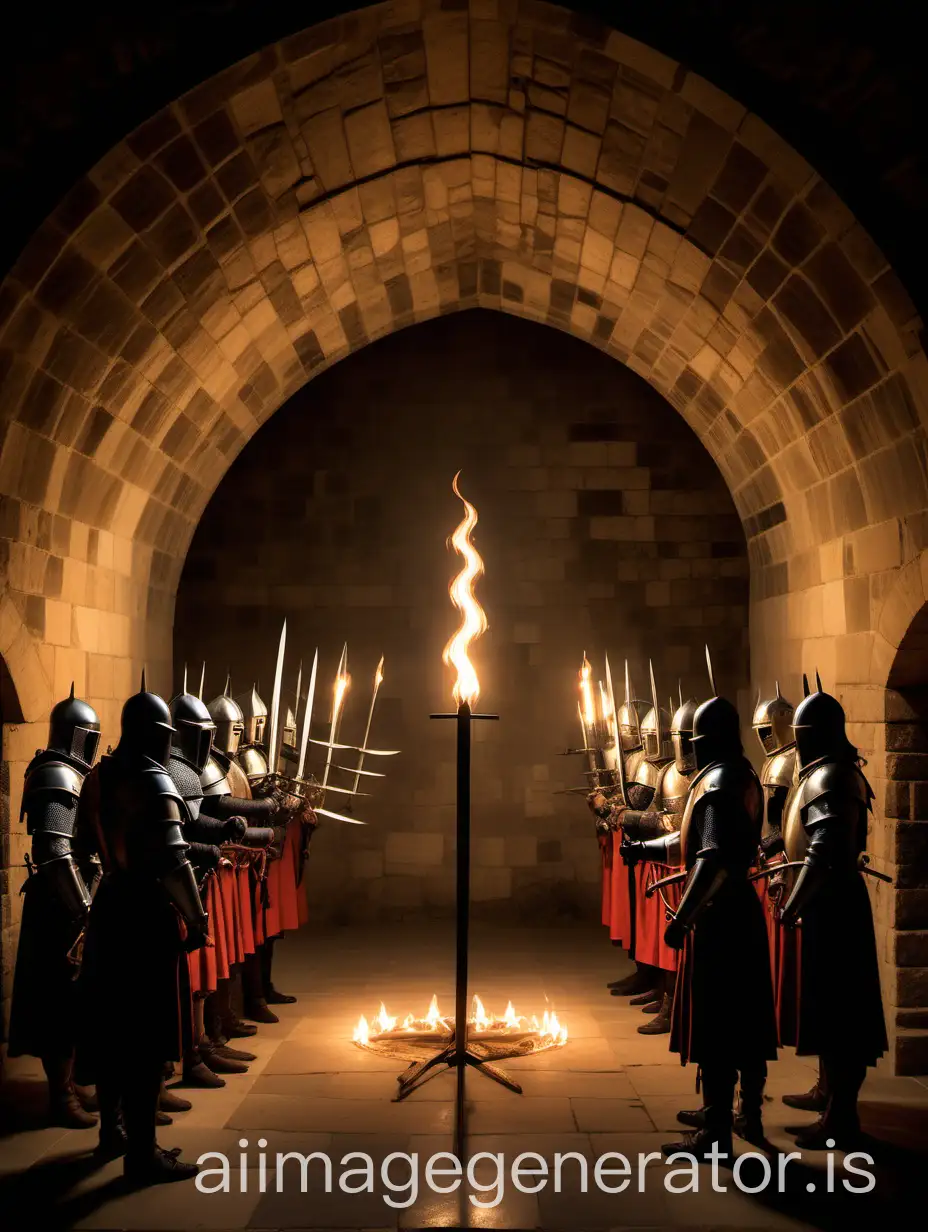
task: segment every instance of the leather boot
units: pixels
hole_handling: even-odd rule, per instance
[[[225,1080],[217,1075],[205,1064],[198,1047],[194,1047],[185,1054],[183,1061],[183,1080],[186,1085],[209,1089],[216,1089],[226,1086]]]
[[[277,1015],[272,1012],[269,1008],[267,1002],[263,997],[250,1002],[246,1002],[244,1009],[244,1015],[255,1023],[266,1024],[274,1024],[280,1021]]]
[[[733,1066],[723,1062],[713,1062],[702,1065],[702,1084],[706,1102],[703,1126],[692,1133],[685,1134],[682,1140],[661,1145],[662,1153],[667,1156],[683,1152],[693,1155],[698,1160],[704,1162],[710,1161],[713,1148],[723,1161],[730,1163],[733,1155],[732,1132],[734,1090],[737,1074]]]
[[[824,1067],[820,1058],[818,1079],[809,1091],[799,1094],[790,1094],[782,1096],[782,1102],[790,1107],[803,1111],[822,1113],[827,1109],[827,1092]]]
[[[180,1112],[189,1111],[192,1107],[192,1102],[180,1096],[173,1091],[168,1089],[162,1084],[161,1090],[159,1096],[159,1110],[166,1113]]]
[[[693,1110],[682,1110],[677,1113],[677,1121],[686,1126],[698,1129],[704,1127],[705,1123],[705,1108],[703,1107]]]
[[[651,991],[651,997],[653,1001],[657,981],[654,969],[636,962],[636,971],[619,981],[615,981],[610,987],[611,995],[616,996],[628,996],[640,994]]]
[[[239,1061],[247,1063],[253,1062],[257,1059],[256,1055],[246,1051],[233,1048],[229,1046],[224,1036],[220,1036],[213,1040],[213,1050],[221,1056],[228,1060]]]
[[[264,944],[261,951],[261,968],[263,989],[265,1000],[269,1005],[292,1004],[297,1001],[297,997],[279,992],[274,986],[271,973],[275,940],[271,939]]]
[[[661,1001],[655,1017],[638,1028],[638,1033],[645,1035],[657,1035],[669,1033],[671,1029],[671,1022],[672,1000],[670,994],[665,992]]]
[[[75,1092],[71,1076],[72,1072],[72,1061],[70,1057],[42,1058],[43,1068],[48,1082],[49,1102],[49,1120],[52,1125],[70,1129],[86,1129],[95,1128],[98,1123],[97,1117],[84,1110]]]
[[[852,1058],[822,1056],[828,1094],[827,1105],[819,1120],[796,1133],[796,1145],[802,1149],[815,1150],[829,1149],[851,1150],[860,1144],[862,1136],[857,1106],[858,1096],[866,1074],[866,1066]]]
[[[252,1023],[248,1023],[232,1014],[222,1020],[222,1034],[228,1038],[247,1038],[256,1035],[258,1030],[257,1026]]]
[[[124,1165],[124,1176],[133,1187],[141,1187],[155,1184],[176,1182],[190,1179],[197,1175],[199,1168],[197,1164],[184,1162],[179,1159],[180,1148],[166,1151],[156,1146],[152,1155],[141,1158],[127,1156]]]
[[[656,1000],[659,1000],[660,994],[656,986],[630,998],[629,1003],[632,1006],[636,1006],[645,1007],[651,1004]]]
[[[733,1123],[734,1132],[742,1139],[755,1146],[763,1146],[766,1142],[762,1121],[763,1102],[766,1079],[766,1063],[762,1062],[758,1064],[742,1068],[738,1106]]]
[[[228,1059],[217,1052],[212,1040],[204,1039],[198,1045],[200,1056],[205,1066],[215,1074],[239,1074],[248,1072],[248,1066],[243,1062]]]

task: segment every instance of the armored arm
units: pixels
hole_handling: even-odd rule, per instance
[[[248,825],[260,826],[268,824],[278,811],[279,806],[273,798],[250,799],[228,795],[207,797],[210,816],[224,821],[236,816],[244,818]]]
[[[27,819],[27,829],[32,838],[31,855],[39,873],[53,889],[58,900],[69,915],[75,918],[82,918],[89,908],[91,899],[72,850],[78,811],[78,800],[83,777],[69,766],[54,762],[47,762],[30,773],[24,786],[23,813]]]
[[[151,822],[145,827],[146,855],[149,866],[186,923],[188,932],[188,949],[194,949],[204,944],[207,934],[208,918],[200,897],[195,872],[188,856],[188,845],[184,838],[182,828],[183,820],[179,801],[168,795],[158,797]]]
[[[628,794],[627,805],[630,810],[643,811],[649,808],[655,796],[655,787],[643,785],[633,781],[628,786]]]
[[[721,806],[712,800],[708,800],[702,810],[700,833],[701,845],[692,868],[679,906],[665,932],[665,942],[673,948],[681,948],[685,935],[693,926],[727,879],[728,872],[722,857],[722,831],[725,821]]]
[[[185,824],[185,832],[191,840],[198,843],[218,846],[226,842],[239,842],[248,825],[241,816],[233,815],[223,820],[208,816],[201,812],[198,818]]]
[[[664,837],[675,831],[672,815],[655,810],[642,811],[629,809],[624,814],[622,818],[623,833],[631,840],[641,841]]]
[[[187,857],[196,870],[200,872],[206,872],[217,868],[222,857],[222,852],[218,846],[200,842],[193,842],[188,845]]]
[[[627,865],[632,866],[640,862],[651,862],[672,865],[680,864],[682,857],[679,831],[672,830],[658,837],[643,841],[630,839],[625,839],[620,846],[620,854]]]
[[[843,801],[833,793],[826,793],[811,802],[807,807],[804,826],[809,836],[809,846],[791,894],[782,912],[781,920],[789,928],[798,923],[805,908],[817,895],[832,873],[839,865],[848,866],[848,836],[857,820],[857,804],[854,800]]]
[[[768,796],[765,821],[769,832],[766,841],[773,842],[780,837],[784,807],[789,793],[789,788],[779,784],[767,787]]]

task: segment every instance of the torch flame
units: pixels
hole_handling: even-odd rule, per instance
[[[337,721],[344,702],[345,695],[350,685],[350,676],[347,672],[337,676],[335,681],[334,690],[333,713],[333,723]]]
[[[425,1020],[430,1027],[434,1029],[441,1023],[442,1019],[437,1001],[437,996],[433,995]]]
[[[374,1021],[376,1028],[379,1032],[384,1032],[393,1030],[396,1025],[397,1019],[388,1015],[384,1004],[381,1003],[380,1010]]]
[[[465,505],[465,516],[451,537],[450,543],[464,560],[464,567],[450,585],[449,591],[453,604],[461,614],[462,620],[458,630],[445,647],[443,658],[444,664],[454,666],[458,674],[453,689],[454,700],[460,706],[463,702],[472,707],[478,699],[480,691],[479,680],[468,655],[470,643],[485,632],[488,626],[487,618],[474,593],[474,584],[484,571],[483,561],[470,540],[470,536],[479,519],[476,510],[461,494],[458,487],[459,471],[453,482],[453,491]]]
[[[596,720],[596,715],[591,682],[591,666],[584,652],[582,665],[580,673],[580,687],[583,711],[583,717],[588,730],[592,729]]]
[[[475,1027],[479,1031],[484,1031],[488,1029],[492,1020],[487,1014],[483,1004],[479,996],[475,995],[473,998],[473,1014],[472,1021]]]

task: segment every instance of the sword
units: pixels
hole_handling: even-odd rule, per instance
[[[606,673],[606,686],[611,712],[612,733],[615,744],[616,756],[616,764],[623,804],[628,804],[628,794],[626,776],[626,771],[615,702],[610,663],[607,654],[605,659]],[[629,688],[626,661],[626,697],[628,697]]]
[[[334,768],[348,773],[366,777],[386,777],[384,773],[355,768],[335,764]]]
[[[325,790],[330,774],[332,759],[332,752],[335,747],[335,739],[339,723],[345,693],[348,687],[350,680],[347,674],[347,643],[345,643],[339,663],[334,688],[333,707],[328,749],[323,779],[321,786]]]
[[[296,779],[301,781],[304,774],[314,700],[318,663],[318,649],[316,649],[312,667],[300,741],[299,756]]]
[[[355,752],[362,752],[366,755],[383,756],[391,756],[398,755],[401,750],[382,750],[334,742],[330,739],[329,741],[324,741],[311,737],[309,742],[317,746],[333,750],[347,750]],[[349,773],[354,773],[354,769],[349,769]]]
[[[781,870],[792,868],[800,868],[805,867],[805,861],[782,861],[771,865],[748,876],[748,880],[752,882],[772,876]],[[869,867],[870,857],[865,853],[861,853],[857,862],[858,871],[888,884],[893,885],[893,879],[889,876]]]
[[[629,673],[628,662],[626,658],[625,663],[625,678],[626,700],[629,716],[631,716],[632,698],[631,694],[632,692]],[[643,743],[641,731],[641,724],[638,704],[634,704],[634,712],[639,746],[643,748]]]
[[[278,733],[280,714],[280,706],[282,679],[286,644],[286,620],[284,620],[280,636],[269,720],[269,733],[266,745],[268,765],[270,773],[274,774],[278,773],[279,763]]]
[[[374,710],[379,689],[383,679],[383,673],[384,657],[382,656],[376,669],[372,694],[362,746],[366,746],[369,738]],[[358,760],[358,764],[353,783],[353,791],[357,794],[365,754],[362,747]]]
[[[302,659],[299,664],[295,700],[295,704],[293,712],[295,720],[299,712],[299,708],[302,682]]]
[[[315,814],[344,822],[349,824],[360,825],[366,825],[366,822],[320,807],[313,808]]]
[[[205,676],[206,664],[204,660],[202,665],[198,697],[201,702],[203,699],[205,683]]]

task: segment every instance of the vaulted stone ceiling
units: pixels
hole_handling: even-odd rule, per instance
[[[220,74],[149,120],[95,165],[33,239],[0,290],[5,434],[0,481],[18,537],[9,580],[28,628],[46,630],[50,601],[79,593],[75,608],[119,615],[108,627],[121,662],[153,651],[138,615],[165,629],[184,552],[200,511],[230,462],[268,415],[315,372],[379,335],[440,312],[482,303],[577,333],[642,373],[695,427],[730,483],[750,541],[757,600],[831,581],[832,558],[819,545],[928,507],[924,444],[926,373],[916,312],[897,275],[829,186],[762,121],[696,74],[623,34],[580,23],[553,5],[474,3],[469,12],[429,0],[372,7],[288,38]],[[99,593],[87,594],[74,560],[102,569]],[[67,647],[82,644],[72,618]]]

